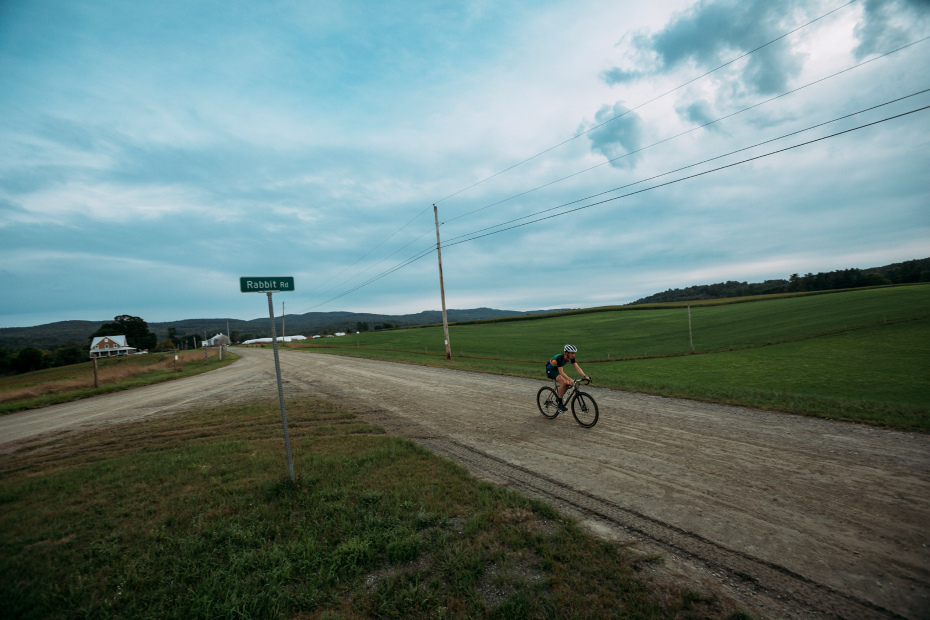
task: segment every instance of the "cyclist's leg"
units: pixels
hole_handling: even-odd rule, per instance
[[[571,385],[572,382],[560,374],[556,378],[559,384],[558,391],[558,396],[560,401]]]

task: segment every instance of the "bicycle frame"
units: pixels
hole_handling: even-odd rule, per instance
[[[581,379],[575,379],[570,387],[566,389],[565,395],[562,398],[562,402],[567,406],[571,400],[578,391],[578,384],[585,380]],[[558,379],[554,380],[554,384],[553,388],[556,392],[558,394],[560,386]]]

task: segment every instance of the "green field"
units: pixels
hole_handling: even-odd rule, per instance
[[[579,347],[579,364],[600,386],[768,408],[907,429],[930,430],[930,285],[920,284],[816,294],[703,302],[690,308],[695,355],[689,355],[688,308],[638,306],[519,320],[501,320],[450,326],[453,360],[444,360],[442,327],[369,332],[305,344],[307,350],[543,378],[543,363],[569,341]]]
[[[0,617],[7,618],[565,618],[746,618],[744,613],[707,592],[650,581],[648,576],[661,558],[629,544],[597,540],[545,504],[472,478],[464,468],[359,420],[353,414],[323,401],[292,401],[287,409],[298,485],[288,481],[277,401],[245,406],[184,413],[86,432],[0,457]]]

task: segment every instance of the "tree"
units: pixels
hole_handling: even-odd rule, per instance
[[[168,340],[175,341],[177,337],[177,329],[173,327],[169,327],[167,331],[167,338]]]
[[[0,345],[0,376],[15,373],[14,364],[15,357],[11,351]]]
[[[143,350],[153,350],[157,343],[157,336],[149,331],[147,323],[141,318],[128,315],[119,315],[114,318],[114,322],[104,324],[90,337],[125,335],[128,346]]]
[[[88,360],[88,354],[87,350],[83,348],[75,341],[69,340],[66,345],[55,350],[52,355],[51,364],[52,367],[57,367],[81,363]]]
[[[44,352],[33,347],[28,347],[20,350],[13,362],[14,368],[20,374],[46,368]]]
[[[160,341],[156,344],[155,350],[160,351],[168,351],[176,349],[174,342],[168,338],[164,340]]]

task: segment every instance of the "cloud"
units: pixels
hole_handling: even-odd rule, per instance
[[[611,86],[633,81],[645,76],[647,72],[634,70],[628,71],[616,67],[610,69],[603,72],[601,77],[607,84]]]
[[[913,40],[918,32],[930,22],[930,0],[866,0],[863,4],[863,20],[855,27],[855,33],[860,42],[855,51],[858,60],[875,53],[882,53]]]
[[[626,70],[616,67],[602,73],[602,79],[610,85],[621,83],[671,70],[687,63],[693,63],[702,69],[710,69],[739,55],[754,49],[789,30],[790,17],[795,14],[793,1],[773,2],[766,0],[702,0],[687,11],[678,15],[664,28],[651,36],[637,36],[632,39],[632,44],[642,57],[655,56],[658,65],[651,71]],[[790,47],[779,42],[750,56],[743,68],[743,79],[747,87],[760,94],[770,94],[784,90],[789,80],[799,74],[802,66],[802,57],[792,52]]]
[[[640,148],[642,131],[640,118],[634,113],[629,111],[622,103],[618,102],[612,106],[604,105],[595,115],[595,126],[604,124],[588,134],[592,151],[599,153],[609,160],[613,160]],[[618,168],[632,168],[636,162],[638,156],[634,155],[611,162],[611,166]]]
[[[698,100],[686,106],[681,106],[676,109],[680,117],[698,126],[703,126],[713,122],[717,118],[713,113],[710,104],[703,100]],[[716,125],[711,125],[709,129],[714,130],[718,129]]]

